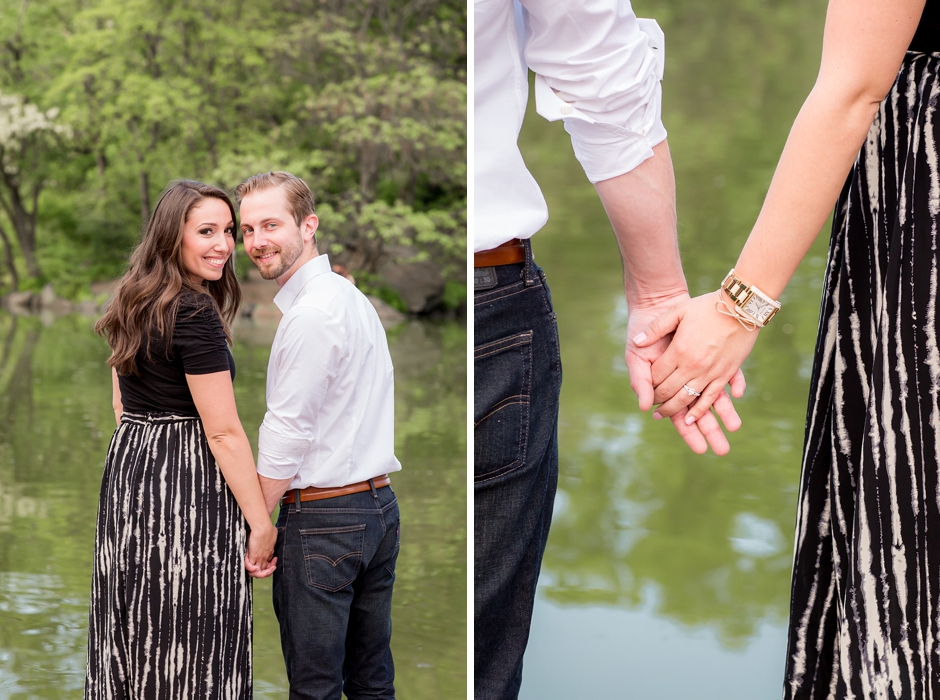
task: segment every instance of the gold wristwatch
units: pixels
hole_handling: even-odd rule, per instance
[[[754,286],[749,286],[734,274],[736,270],[732,269],[721,284],[721,288],[728,296],[740,312],[749,320],[759,327],[765,327],[781,308],[779,301],[772,299]]]

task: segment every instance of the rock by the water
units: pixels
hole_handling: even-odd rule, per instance
[[[410,312],[418,314],[433,311],[440,303],[445,287],[445,281],[439,265],[432,260],[415,260],[417,253],[413,248],[401,246],[388,246],[388,259],[378,268],[378,275],[385,284],[400,294]]]
[[[17,292],[12,292],[4,298],[5,304],[12,312],[27,313],[37,309],[39,305],[39,297],[33,293],[28,291],[19,291]]]

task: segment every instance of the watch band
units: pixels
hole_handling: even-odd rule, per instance
[[[725,292],[739,312],[758,327],[764,327],[772,320],[781,307],[780,302],[771,298],[755,286],[749,286],[736,275],[733,268],[721,283],[721,290]]]

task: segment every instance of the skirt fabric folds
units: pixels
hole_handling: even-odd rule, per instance
[[[200,699],[241,700],[251,697],[251,585],[243,564],[247,539],[245,521],[209,450],[200,419],[166,414],[125,414],[112,439],[105,466],[100,497],[95,548],[85,693],[86,700],[137,699],[182,700]]]
[[[940,699],[940,356],[938,311],[940,198],[938,98],[940,94],[940,54],[907,53],[893,89],[884,100],[836,207],[822,305],[807,423],[798,512],[784,698]]]

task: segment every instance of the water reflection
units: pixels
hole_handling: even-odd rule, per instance
[[[87,611],[97,501],[103,460],[113,428],[107,346],[92,332],[92,320],[80,316],[42,319],[0,314],[0,698],[47,698],[80,697],[84,675]],[[466,488],[465,325],[453,322],[437,323],[410,322],[390,331],[389,343],[396,369],[396,451],[405,469],[393,482],[403,513],[402,547],[393,615],[397,684],[403,697],[425,699],[466,696]],[[235,328],[236,394],[240,415],[253,445],[264,413],[264,377],[274,325],[242,323]],[[255,584],[255,698],[283,698],[286,690],[277,627],[271,608],[270,579]]]
[[[522,135],[523,152],[549,203],[550,222],[535,240],[535,253],[551,284],[559,322],[564,370],[560,423],[561,477],[557,507],[545,558],[523,688],[523,698],[555,698],[577,680],[599,692],[608,686],[635,697],[773,697],[780,692],[800,451],[825,252],[824,234],[787,288],[780,320],[765,330],[747,366],[748,394],[738,405],[745,427],[731,438],[732,454],[725,458],[692,455],[670,425],[639,413],[622,360],[628,310],[623,300],[619,258],[605,215],[574,157],[563,129],[537,118],[531,104]],[[715,289],[733,262],[753,223],[790,124],[816,77],[825,3],[817,0],[780,4],[732,0],[705,4],[682,0],[657,0],[638,8],[638,13],[658,19],[668,38],[663,112],[677,176],[680,242],[687,277],[693,294]],[[706,657],[726,674],[686,675],[687,681],[663,678],[663,664],[649,663],[649,653],[621,654],[619,664],[604,664],[612,633],[598,609],[637,631],[667,637],[670,668],[698,667]],[[728,688],[727,672],[751,674],[759,667],[767,677],[756,695],[747,685]],[[585,648],[579,665],[557,651],[574,643],[552,633],[566,626]],[[644,696],[639,688],[661,689]]]

